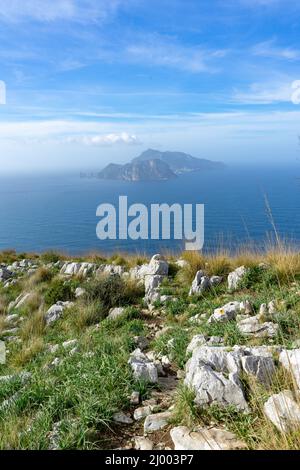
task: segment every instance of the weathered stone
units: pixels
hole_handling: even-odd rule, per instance
[[[107,318],[110,320],[115,320],[119,318],[125,314],[126,309],[122,307],[116,307],[118,308],[114,308],[110,309],[109,314]]]
[[[148,439],[144,437],[136,437],[134,438],[135,444],[135,449],[138,450],[150,451],[152,450],[154,446],[153,442]]]
[[[240,284],[247,272],[247,268],[244,267],[246,266],[240,266],[242,267],[238,267],[235,271],[231,272],[228,276],[228,288],[230,291],[237,290]]]
[[[80,287],[78,287],[77,289],[76,287],[75,293],[75,297],[78,298],[82,297],[84,294],[85,296],[86,290]]]
[[[106,275],[112,276],[117,275],[121,276],[124,272],[125,270],[123,266],[117,265],[109,265],[103,264],[97,269],[96,274],[97,276],[105,274]]]
[[[213,315],[209,318],[208,322],[210,323],[215,322],[226,322],[235,319],[237,315],[240,311],[240,303],[235,301],[228,303],[220,308],[215,309]]]
[[[294,401],[293,395],[291,391],[283,391],[278,394],[272,395],[267,401],[264,405],[264,411],[269,420],[276,426],[278,430],[284,433],[294,431],[300,429],[300,408],[299,404]]]
[[[130,356],[130,358],[128,362],[133,370],[133,374],[136,380],[144,380],[151,383],[158,383],[158,372],[156,367],[154,363],[148,359],[146,355],[142,353],[140,349],[136,349]]]
[[[243,449],[247,446],[234,435],[234,434],[223,429],[219,429],[214,427],[210,428],[198,428],[193,431],[184,426],[180,426],[172,429],[170,432],[171,437],[174,444],[174,450],[182,450],[186,451],[201,450],[234,450]]]
[[[253,308],[250,302],[251,301],[245,300],[240,303],[240,309],[239,307],[240,314],[251,315],[253,312]]]
[[[260,320],[259,315],[252,317],[242,320],[238,322],[238,328],[241,333],[247,336],[260,337],[268,337],[273,338],[278,332],[279,328],[277,324],[270,322],[261,323]]]
[[[239,410],[248,410],[248,406],[245,399],[241,385],[236,374],[229,374],[228,380],[222,373],[214,371],[210,366],[204,365],[198,367],[194,374],[191,374],[188,370],[186,373],[185,384],[194,390],[196,396],[194,402],[200,406],[205,406],[215,404],[226,406],[233,405]]]
[[[4,266],[0,267],[0,282],[4,282],[10,279],[14,274]]]
[[[66,348],[75,347],[73,346],[77,345],[78,341],[77,339],[72,339],[74,340],[69,340],[62,343],[63,348],[68,349]]]
[[[132,418],[128,415],[121,411],[122,412],[118,412],[113,415],[113,421],[120,424],[132,424],[133,422]]]
[[[133,391],[130,396],[130,404],[133,405],[138,405],[140,401],[140,393],[137,391]]]
[[[240,361],[241,353],[234,351],[229,351],[224,347],[214,347],[202,346],[194,349],[191,359],[186,363],[186,371],[185,384],[193,390],[196,396],[195,402],[201,406],[213,404],[219,404],[224,406],[233,405],[242,410],[249,410],[243,392],[243,388],[238,376],[241,368]]]
[[[198,334],[193,337],[187,348],[186,353],[189,354],[193,352],[194,350],[195,349],[206,344],[206,339],[204,335],[202,334]]]
[[[147,416],[144,423],[144,430],[145,434],[157,431],[158,430],[162,429],[168,425],[170,420],[172,416],[172,413],[167,411],[168,412],[163,412]]]
[[[214,275],[215,276],[210,277],[210,285],[211,287],[215,287],[221,284],[223,280],[223,277],[222,276],[218,276]]]
[[[6,349],[5,342],[0,340],[0,364],[5,364],[6,360]],[[1,376],[0,379],[1,381]]]
[[[134,412],[134,418],[137,422],[138,421],[147,417],[148,416],[152,413],[153,407],[149,406],[138,407]]]
[[[148,266],[148,270],[147,274],[150,275],[159,275],[164,276],[164,277],[168,275],[168,268],[169,270],[168,262],[159,254],[157,254],[152,257],[150,262]]]
[[[191,289],[190,290],[189,295],[197,294],[201,294],[205,291],[209,289],[211,286],[210,282],[210,278],[208,276],[207,277],[203,271],[198,271],[192,283]]]
[[[61,274],[68,276],[80,276],[85,277],[91,273],[95,271],[95,264],[91,263],[83,262],[85,263],[71,263],[67,262],[69,263],[65,263],[61,269]]]
[[[270,357],[266,357],[256,356],[250,355],[252,356],[242,356],[241,361],[244,372],[255,377],[259,382],[266,385],[270,385],[272,381],[273,376],[275,372],[275,367],[274,360]]]
[[[58,320],[62,316],[65,309],[70,307],[74,304],[71,302],[58,302],[51,307],[49,309],[45,315],[45,320],[47,325],[48,325]]]
[[[31,293],[25,293],[21,294],[20,294],[15,301],[10,303],[8,309],[9,312],[15,309],[18,309],[25,305],[30,299],[34,295]]]
[[[290,371],[293,376],[298,387],[300,390],[300,349],[295,349],[293,350],[283,350],[280,355],[279,358],[280,363],[289,371]]]

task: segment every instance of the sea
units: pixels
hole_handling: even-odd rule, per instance
[[[184,248],[184,242],[173,237],[169,240],[158,239],[136,240],[127,239],[99,240],[96,234],[96,228],[100,218],[96,216],[97,206],[106,203],[113,204],[118,211],[119,196],[127,196],[129,205],[136,203],[144,204],[150,210],[151,204],[204,204],[205,217],[204,222],[204,243],[203,250],[209,252],[224,249],[234,251],[250,245],[258,249],[262,249],[279,238],[300,247],[300,165],[291,167],[247,167],[229,166],[225,169],[214,171],[188,173],[173,180],[154,182],[131,182],[109,181],[83,177],[79,172],[70,174],[0,175],[0,250],[14,249],[18,252],[40,252],[55,250],[74,256],[97,251],[107,254],[114,252],[123,252],[153,254],[159,252],[177,252]]]

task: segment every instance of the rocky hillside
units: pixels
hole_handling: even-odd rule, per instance
[[[172,171],[176,174],[186,173],[187,172],[203,170],[204,171],[209,170],[220,169],[225,167],[224,163],[220,162],[213,161],[206,159],[193,157],[192,155],[183,152],[169,151],[161,151],[152,149],[148,149],[139,156],[133,159],[132,162],[134,164],[151,160],[158,160],[168,165]]]
[[[203,170],[203,171],[221,169],[225,166],[222,162],[216,162],[205,159],[196,158],[188,154],[181,152],[173,152],[169,151],[163,152],[156,150],[148,149],[139,156],[135,158],[129,163],[123,165],[111,163],[98,173],[98,177],[102,179],[132,181],[152,181],[167,180],[175,178],[179,175],[184,173]]]
[[[3,252],[0,257],[0,348],[0,449],[168,449],[185,450],[218,449],[300,449],[300,254],[279,248],[262,256],[247,253],[232,258],[224,254],[204,257],[197,253],[188,253],[166,259],[157,254],[150,259],[117,255],[108,259],[95,254],[84,259],[71,260],[54,253],[18,256],[13,252]]]
[[[175,173],[171,170],[167,163],[157,159],[152,159],[154,160],[149,160],[140,162],[130,163],[124,165],[110,164],[101,171],[97,176],[101,179],[118,180],[129,181],[150,181],[155,180],[155,181],[172,179],[176,177]]]

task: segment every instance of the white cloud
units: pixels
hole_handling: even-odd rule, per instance
[[[95,135],[75,136],[69,137],[65,140],[70,143],[77,143],[89,146],[109,146],[119,144],[133,145],[137,145],[141,144],[141,143],[137,136],[133,134],[128,134],[127,132],[123,132],[119,134],[112,133],[105,135]]]
[[[253,55],[258,56],[278,59],[295,60],[300,59],[300,51],[290,47],[277,47],[274,40],[270,40],[260,43],[253,47],[252,52]]]
[[[123,0],[35,0],[0,0],[0,21],[11,22],[17,22],[31,20],[42,22],[51,22],[59,20],[82,22],[90,21],[97,22],[104,19],[111,14],[114,13]]]
[[[293,80],[290,78],[288,78],[284,81],[276,82],[255,83],[251,84],[249,88],[245,91],[241,91],[237,90],[233,93],[232,98],[233,102],[244,104],[261,104],[286,103],[291,103],[293,91],[292,86]]]
[[[197,73],[207,71],[215,72],[215,67],[211,62],[217,59],[223,58],[228,52],[227,50],[207,50],[200,46],[185,46],[169,38],[164,37],[157,35],[150,35],[131,45],[127,45],[124,52],[124,56],[129,62],[140,63],[144,65],[165,66]]]

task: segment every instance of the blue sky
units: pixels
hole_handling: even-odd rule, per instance
[[[0,155],[1,171],[102,168],[108,161],[125,162],[149,147],[165,150],[181,150],[197,156],[235,163],[287,164],[296,162],[300,151],[298,139],[300,132],[300,106],[292,102],[292,83],[300,78],[300,2],[295,0],[40,0],[0,0],[0,79],[7,84],[7,104],[0,106]]]

